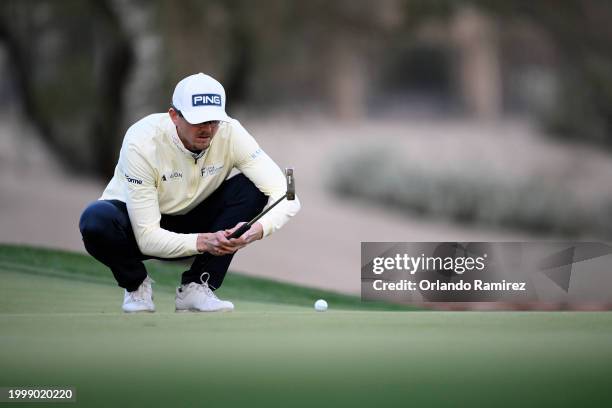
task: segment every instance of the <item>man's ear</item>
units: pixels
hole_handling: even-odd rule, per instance
[[[170,107],[168,111],[168,113],[171,118],[171,119],[175,124],[176,125],[180,117],[177,111],[172,107]]]

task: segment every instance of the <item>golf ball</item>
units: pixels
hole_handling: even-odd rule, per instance
[[[328,305],[326,301],[324,299],[320,299],[315,302],[314,307],[316,311],[323,312],[327,310],[328,309]]]

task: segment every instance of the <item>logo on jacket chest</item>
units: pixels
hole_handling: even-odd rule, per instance
[[[183,175],[182,172],[177,171],[173,171],[168,173],[162,174],[162,181],[172,180],[173,179],[182,179]]]
[[[205,166],[201,169],[201,176],[203,177],[212,176],[218,174],[224,168],[224,164],[220,164],[214,165],[215,164],[211,165]]]

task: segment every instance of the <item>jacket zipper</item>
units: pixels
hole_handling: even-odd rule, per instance
[[[189,196],[190,198],[194,196],[196,191],[198,176],[198,168],[197,164],[198,158],[194,156],[194,165],[193,178],[191,184],[191,190]]]

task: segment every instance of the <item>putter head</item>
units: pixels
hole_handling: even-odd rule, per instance
[[[293,174],[294,169],[292,168],[287,168],[285,169],[285,173],[287,184],[287,191],[286,196],[287,200],[295,200],[295,180]]]

